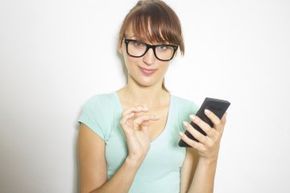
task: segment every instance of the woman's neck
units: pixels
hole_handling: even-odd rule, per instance
[[[141,105],[145,105],[149,108],[153,108],[159,106],[167,105],[170,94],[162,88],[162,85],[156,85],[149,87],[141,87],[138,85],[127,85],[118,91],[117,91],[119,95],[123,100],[126,103],[131,105],[129,106]]]

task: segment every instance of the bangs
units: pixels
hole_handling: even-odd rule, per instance
[[[150,8],[149,6],[148,8],[138,12],[135,12],[135,14],[132,14],[131,25],[132,32],[133,32],[135,36],[136,36],[142,40],[150,42],[154,42],[171,43],[178,45],[179,45],[180,41],[178,37],[180,32],[176,28],[176,26],[172,24],[172,19],[164,12],[157,9],[159,8],[154,7]]]

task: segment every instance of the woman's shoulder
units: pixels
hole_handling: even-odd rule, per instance
[[[102,138],[105,140],[107,140],[109,136],[111,130],[112,118],[114,114],[115,110],[115,105],[114,93],[103,93],[101,94],[96,94],[88,98],[85,102],[83,106],[82,111],[78,120],[78,121],[83,123],[85,124],[95,132]]]
[[[111,114],[118,108],[118,104],[116,101],[115,93],[113,92],[109,92],[111,93],[104,93],[96,94],[88,98],[83,105],[83,110],[85,111],[89,111],[94,114],[97,115],[97,114],[101,117],[105,117],[109,114]]]

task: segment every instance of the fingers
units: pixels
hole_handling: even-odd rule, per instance
[[[148,108],[144,106],[140,105],[133,107],[127,109],[123,111],[121,121],[120,119],[120,124],[123,126],[128,124],[129,119],[135,118],[133,117],[137,114],[136,113],[144,112],[148,111]]]
[[[137,105],[139,106],[132,107],[125,110],[122,114],[123,117],[127,115],[128,114],[132,113],[133,112],[135,113],[140,112],[147,112],[148,110],[148,108],[146,106],[142,105]]]
[[[190,124],[189,122],[184,122],[184,128],[185,126],[187,132],[191,134],[196,140],[194,140],[189,137],[184,133],[180,133],[180,136],[182,140],[190,146],[196,149],[201,157],[212,160],[216,160],[219,150],[219,146],[223,131],[226,121],[226,114],[220,119],[212,112],[208,110],[209,111],[205,111],[205,113],[213,123],[213,128],[208,124],[197,116],[190,115],[191,121],[195,124]],[[197,129],[199,128],[194,128],[195,125],[197,126],[204,131],[206,135],[204,135],[198,130]]]
[[[197,116],[193,115],[190,115],[191,120],[205,132],[207,136],[214,139],[218,138],[219,134],[219,131],[211,127],[210,126],[210,125],[205,122]]]
[[[193,115],[190,115],[190,119],[203,130],[206,134],[206,135],[211,136],[212,136],[216,133],[214,133],[215,131],[209,126],[211,125],[209,125],[197,116]]]
[[[190,145],[194,145],[195,143],[199,143],[205,146],[205,147],[209,147],[213,145],[215,142],[219,141],[220,136],[221,138],[223,128],[225,123],[226,115],[227,114],[224,115],[222,119],[220,119],[212,112],[206,109],[205,113],[210,119],[213,123],[213,128],[208,124],[197,116],[193,115],[190,115],[190,118],[194,124],[195,123],[201,129],[205,132],[206,136],[201,133],[195,128],[192,125],[185,121],[183,124],[186,129],[192,136],[198,140],[199,141],[195,141],[189,138],[188,137],[187,141],[194,141],[190,143]]]
[[[191,120],[201,128],[209,137],[214,136],[218,133],[215,132],[216,131],[219,133],[222,133],[223,131],[224,126],[226,122],[226,112],[224,115],[220,120],[218,116],[217,116],[211,111],[207,109],[206,109],[204,113],[205,113],[208,118],[210,119],[213,124],[213,128],[210,128],[212,127],[197,116],[193,115],[190,115]]]
[[[219,143],[218,137],[212,137],[206,136],[201,133],[193,127],[187,122],[184,123],[186,129],[194,138],[198,140],[198,141],[191,139],[186,135],[184,133],[180,133],[180,138],[190,146],[196,149],[201,154],[206,156],[213,154],[209,152],[216,152],[218,148],[218,141]]]
[[[142,124],[149,121],[154,121],[160,119],[155,115],[142,115],[140,116],[133,121],[134,127],[135,129],[139,129]],[[144,128],[147,128],[147,124],[146,127]]]
[[[207,109],[206,109],[204,113],[205,113],[207,117],[211,120],[213,124],[215,129],[220,130],[222,130],[226,122],[226,115],[227,113],[224,114],[221,120],[218,116],[217,116],[211,111]]]
[[[193,127],[187,122],[185,121],[183,122],[184,126],[189,133],[196,139],[201,143],[204,144],[210,143],[211,139],[208,137],[204,135],[197,130]]]
[[[205,151],[205,148],[203,144],[191,139],[184,134],[184,133],[181,132],[179,133],[182,140],[189,145],[194,148],[200,151]]]
[[[221,122],[225,124],[226,123],[227,111],[223,116],[221,120]]]
[[[132,130],[131,127],[133,126],[132,121],[129,121],[134,117],[134,113],[133,112],[129,114],[127,114],[123,117],[122,118],[120,121],[120,123],[121,127],[126,134],[132,134]]]
[[[139,114],[139,113],[148,111],[148,109],[146,106],[142,105],[137,105],[139,106],[132,107],[127,109],[122,113],[122,117],[120,121],[121,126],[122,124],[123,129],[127,130],[138,129],[144,129],[148,128],[149,121],[152,121],[160,119],[158,117],[153,115],[149,115]],[[142,125],[142,128],[141,127]]]
[[[128,121],[130,119],[134,117],[134,112],[130,112],[132,113],[129,113],[122,117],[121,121],[120,122],[120,123],[123,127],[124,129],[124,126],[129,126]]]

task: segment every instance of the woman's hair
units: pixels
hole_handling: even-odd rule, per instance
[[[181,26],[178,16],[176,14],[167,4],[160,0],[139,0],[136,5],[132,8],[126,16],[122,24],[119,34],[119,47],[121,47],[123,39],[127,35],[126,30],[130,27],[135,37],[141,40],[149,42],[156,42],[169,43],[173,44],[178,45],[180,50],[181,54],[184,54],[184,45],[182,33]],[[168,91],[165,86],[163,79],[162,88]]]
[[[122,24],[119,34],[119,45],[120,47],[125,36],[126,30],[130,27],[136,37],[149,42],[158,42],[171,43],[179,46],[181,53],[184,54],[184,45],[181,27],[179,19],[175,12],[170,8],[167,4],[160,0],[139,0],[135,6],[131,9],[125,18]]]

